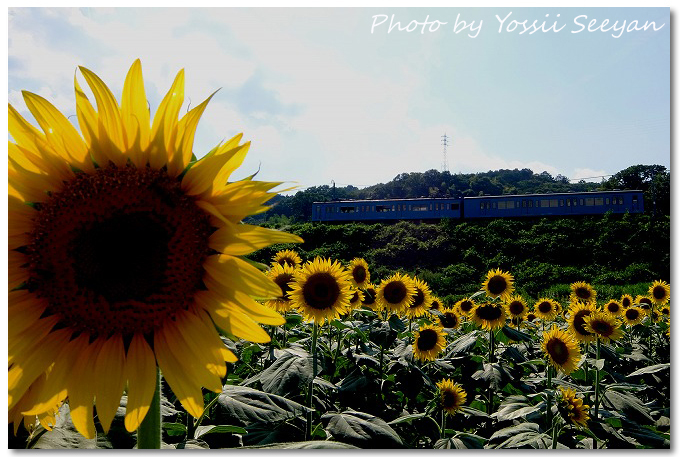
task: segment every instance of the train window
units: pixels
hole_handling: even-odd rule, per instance
[[[428,205],[424,204],[422,205],[413,205],[412,210],[415,211],[427,211],[428,207]]]
[[[341,206],[340,208],[340,212],[345,213],[351,213],[355,212],[355,207],[351,206]]]
[[[566,206],[571,206],[571,199],[566,199]]]
[[[620,197],[619,200],[619,204],[623,205],[624,204],[624,200],[623,197]]]
[[[610,205],[610,198],[606,197],[608,198],[605,198],[605,205]]]
[[[527,201],[526,200],[522,200],[522,206],[524,209],[527,205]]]
[[[480,202],[480,209],[484,209],[484,202]]]
[[[395,205],[392,205],[391,207],[391,211],[395,211]]]
[[[636,195],[634,195],[632,201],[633,204],[636,205],[638,204],[638,196]]]
[[[594,198],[586,198],[585,201],[585,206],[594,206]]]
[[[533,208],[533,201],[531,200],[528,201],[528,206],[529,208]]]
[[[603,198],[595,198],[594,201],[595,206],[602,206],[603,204]]]
[[[493,205],[493,209],[497,209],[497,202],[493,202],[492,205]]]
[[[579,203],[582,207],[584,204],[584,199],[582,198],[578,200],[580,200],[580,203]]]
[[[433,209],[433,204],[430,204],[429,206],[429,210],[432,211]]]
[[[564,206],[564,201],[565,200],[561,199],[559,201],[559,206],[562,207]]]
[[[536,207],[541,207],[541,202],[542,201],[538,200],[536,202]]]
[[[502,201],[498,202],[498,209],[506,209],[507,205],[506,207],[507,202],[505,201]]]
[[[558,200],[556,199],[550,199],[552,200],[548,200],[548,206],[551,207],[558,207]]]

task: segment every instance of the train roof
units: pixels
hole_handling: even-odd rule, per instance
[[[597,194],[609,194],[636,193],[643,192],[640,190],[611,190],[607,191],[568,192],[556,193],[545,193],[523,194],[510,194],[464,197],[464,199],[515,198],[559,196],[581,196]],[[406,201],[445,200],[459,200],[461,197],[422,197],[418,198],[400,198],[378,199],[356,200],[340,200],[321,202],[317,201],[313,204],[362,203],[372,203]]]

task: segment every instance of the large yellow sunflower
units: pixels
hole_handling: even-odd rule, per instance
[[[350,279],[352,283],[355,287],[362,288],[369,284],[370,284],[370,274],[367,262],[362,258],[354,258],[349,264],[347,268],[350,274]]]
[[[652,301],[651,297],[641,295],[637,295],[634,302],[635,306],[636,306],[643,310],[645,313],[649,313],[651,309]]]
[[[587,427],[587,422],[589,419],[589,405],[584,405],[582,399],[576,397],[576,392],[570,388],[565,389],[560,386],[559,389],[558,408],[565,419],[580,427]]]
[[[443,307],[442,302],[440,298],[436,296],[433,296],[430,308],[430,310],[438,310]]]
[[[8,383],[10,412],[45,418],[67,397],[74,426],[85,438],[94,438],[93,403],[105,432],[109,429],[126,385],[128,398],[125,427],[133,432],[147,414],[155,389],[157,366],[187,412],[198,418],[204,410],[202,387],[220,393],[227,363],[237,360],[220,339],[216,326],[232,335],[260,343],[270,339],[257,323],[280,325],[283,317],[252,299],[279,297],[281,289],[262,272],[239,257],[274,243],[301,242],[298,236],[239,223],[245,216],[266,211],[264,204],[276,193],[268,192],[279,184],[247,179],[228,183],[231,173],[242,163],[250,144],[239,145],[241,134],[215,148],[199,161],[193,160],[193,136],[208,99],[177,120],[184,98],[184,71],[180,71],[152,121],[145,92],[139,59],[127,73],[120,105],[106,85],[91,70],[79,67],[94,96],[97,110],[75,81],[77,116],[82,136],[50,102],[27,91],[22,95],[41,130],[28,123],[10,104],[8,129],[14,142],[9,141],[9,364]]]
[[[443,328],[451,329],[455,329],[459,327],[461,319],[454,309],[448,308],[443,308],[439,317],[440,323]]]
[[[351,294],[349,302],[349,310],[357,309],[362,306],[364,298],[364,294],[361,290],[357,289],[350,289]]]
[[[454,308],[460,316],[469,316],[473,308],[475,307],[476,303],[475,301],[469,298],[465,298],[460,300],[455,303]]]
[[[460,384],[455,383],[450,379],[444,379],[436,384],[440,395],[440,402],[442,409],[451,415],[455,415],[461,408],[466,401],[467,397],[467,394]]]
[[[377,290],[375,286],[371,284],[367,284],[363,289],[362,305],[376,312],[382,311],[381,310],[380,304],[377,300]]]
[[[404,313],[406,317],[414,318],[419,317],[427,313],[427,310],[431,307],[432,301],[432,295],[429,286],[423,281],[414,277],[413,281],[416,291],[413,301],[405,311]]]
[[[596,311],[595,307],[593,305],[579,302],[573,302],[569,309],[569,317],[568,321],[569,325],[568,330],[579,342],[590,342],[595,340],[596,336],[587,330],[585,324],[585,317]]]
[[[274,281],[280,287],[280,295],[273,299],[265,301],[265,304],[278,312],[286,312],[291,310],[292,306],[292,302],[290,296],[291,284],[294,280],[295,269],[287,263],[280,264],[276,262],[268,273],[268,277]]]
[[[302,260],[297,252],[290,250],[281,250],[274,255],[272,259],[272,265],[277,264],[284,265],[288,265],[294,268],[298,267],[302,264]]]
[[[376,300],[381,308],[386,310],[391,313],[400,314],[412,304],[416,295],[416,289],[412,280],[407,276],[400,273],[396,273],[388,279],[382,281],[377,291],[377,296]]]
[[[475,306],[470,313],[469,318],[484,330],[494,330],[503,327],[506,321],[506,309],[501,303],[482,303]]]
[[[551,329],[543,333],[542,350],[552,365],[566,374],[569,374],[577,368],[581,358],[580,348],[571,334],[559,329],[555,324]]]
[[[584,318],[586,330],[596,335],[603,343],[608,343],[612,340],[618,340],[623,334],[619,327],[620,327],[619,321],[614,317],[602,311],[597,311]]]
[[[624,311],[622,315],[623,321],[626,325],[631,327],[640,324],[646,315],[643,310],[637,307],[633,306]]]
[[[658,280],[653,282],[649,289],[648,293],[650,298],[654,304],[659,305],[663,305],[669,301],[670,295],[670,285],[663,281]]]
[[[501,297],[502,300],[507,300],[512,294],[514,290],[513,282],[514,280],[512,275],[499,269],[494,270],[490,270],[487,274],[485,281],[483,282],[481,290],[485,291],[487,295],[493,298]]]
[[[572,283],[570,287],[571,288],[570,301],[575,302],[589,303],[596,304],[596,299],[597,293],[590,284],[580,281],[581,282]]]
[[[559,303],[553,299],[547,298],[541,298],[535,303],[533,311],[536,316],[544,321],[550,321],[554,320],[558,313],[558,309]]]
[[[313,261],[309,261],[295,272],[295,281],[289,294],[293,302],[293,306],[302,314],[307,321],[313,321],[317,324],[323,325],[326,321],[330,322],[346,312],[352,295],[350,288],[349,276],[344,267],[337,261],[317,257]]]
[[[519,295],[514,295],[508,300],[505,305],[506,312],[509,317],[514,320],[520,320],[524,319],[529,311],[527,306],[523,297]]]
[[[446,348],[446,340],[443,330],[440,326],[424,324],[414,335],[413,350],[414,358],[422,361],[435,360],[440,353]]]

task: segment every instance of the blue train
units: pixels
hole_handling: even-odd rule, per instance
[[[644,213],[643,192],[636,190],[624,191],[603,191],[491,196],[456,198],[426,198],[371,200],[354,200],[323,202],[313,202],[312,207],[312,221],[385,221],[408,220],[435,220],[443,218],[466,219],[510,217],[530,217],[603,214],[607,212],[618,213]]]

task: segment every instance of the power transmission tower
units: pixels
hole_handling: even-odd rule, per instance
[[[451,143],[449,143],[449,138],[446,134],[441,137],[442,139],[441,144],[443,145],[442,158],[442,172],[448,172],[447,150],[447,146]]]

